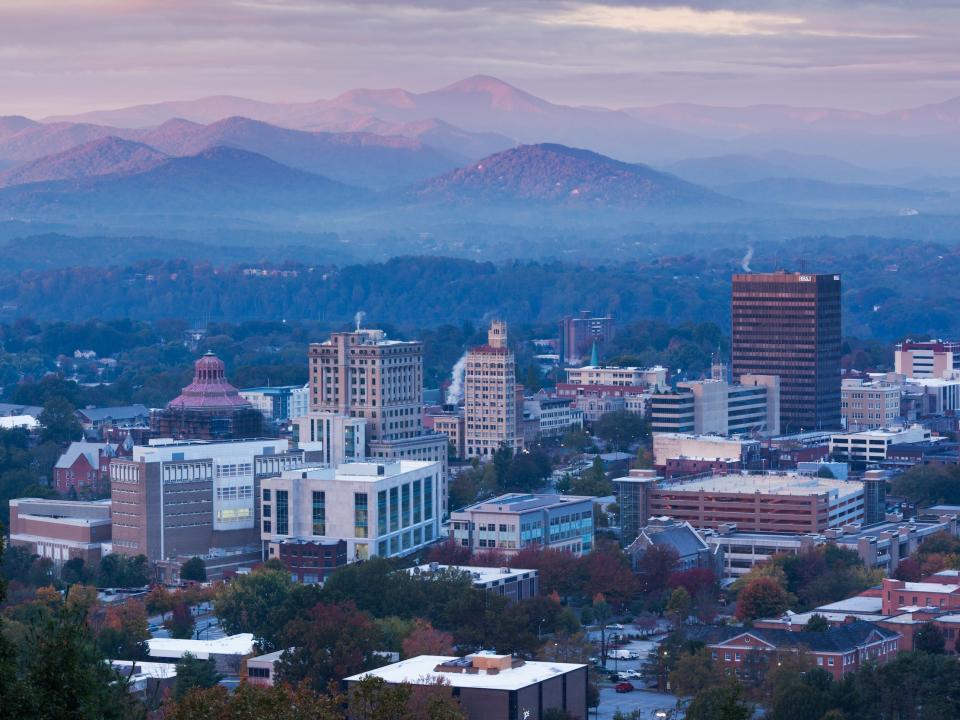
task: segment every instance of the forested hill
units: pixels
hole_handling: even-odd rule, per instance
[[[612,313],[623,323],[649,318],[672,324],[709,321],[728,328],[730,276],[740,270],[742,249],[721,248],[699,255],[685,254],[677,247],[677,255],[630,263],[585,265],[515,261],[499,264],[438,257],[401,257],[381,263],[347,266],[239,264],[221,266],[185,261],[144,261],[126,266],[33,270],[0,276],[1,319],[80,320],[92,317],[144,319],[181,318],[192,322],[201,320],[292,319],[349,322],[357,311],[365,311],[369,323],[421,328],[447,323],[480,322],[497,315],[511,322],[554,323],[560,316],[583,309]],[[960,336],[960,319],[953,310],[960,301],[960,249],[918,242],[859,238],[824,238],[757,244],[750,263],[753,271],[785,267],[813,272],[842,272],[845,308],[844,334],[890,340],[906,335]]]

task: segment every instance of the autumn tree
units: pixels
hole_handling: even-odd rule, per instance
[[[285,626],[281,636],[282,643],[288,648],[279,661],[278,676],[282,681],[294,684],[308,681],[315,690],[322,691],[330,681],[338,680],[366,669],[373,664],[372,654],[379,640],[377,629],[369,615],[357,609],[351,601],[337,604],[318,604],[306,613],[290,620]]]
[[[409,658],[421,655],[451,655],[454,651],[453,635],[437,630],[429,622],[417,619],[409,635],[403,641],[402,645],[404,658]]]
[[[669,677],[672,691],[678,695],[693,696],[708,688],[722,683],[724,678],[723,671],[711,657],[709,650],[702,649],[694,654],[685,653],[680,656],[673,670],[669,673]]]
[[[164,621],[164,626],[170,633],[172,637],[180,639],[187,639],[191,638],[195,627],[195,619],[188,606],[183,601],[178,601],[173,603],[171,615],[168,619]]]
[[[698,693],[688,707],[685,716],[686,720],[748,720],[753,714],[751,709],[744,703],[742,687],[737,683],[728,683],[705,688]]]
[[[739,593],[737,600],[736,614],[739,619],[749,621],[759,618],[779,616],[789,608],[789,601],[786,591],[770,577],[761,577],[754,580]]]

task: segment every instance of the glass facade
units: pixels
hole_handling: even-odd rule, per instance
[[[387,492],[384,490],[378,492],[377,508],[378,524],[378,535],[383,535],[387,533]]]

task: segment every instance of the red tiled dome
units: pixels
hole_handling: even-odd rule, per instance
[[[224,363],[210,351],[195,362],[195,374],[193,382],[183,389],[182,393],[168,404],[167,408],[195,409],[233,408],[250,407],[250,403],[241,397],[235,387],[226,380]]]

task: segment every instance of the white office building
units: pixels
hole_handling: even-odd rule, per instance
[[[351,561],[377,556],[388,557],[408,554],[434,541],[439,532],[440,494],[442,467],[440,463],[402,460],[361,462],[316,467],[283,473],[280,477],[263,480],[261,487],[261,540],[266,544],[289,538],[318,539],[344,539],[347,543],[347,557]]]
[[[917,424],[909,427],[894,427],[831,435],[829,447],[831,456],[842,461],[858,463],[870,463],[879,462],[886,459],[888,448],[892,445],[928,441],[932,438],[931,431]]]

